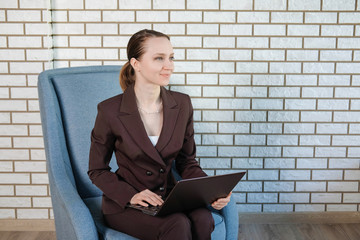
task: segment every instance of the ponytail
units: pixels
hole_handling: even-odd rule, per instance
[[[126,89],[126,88],[135,83],[135,74],[134,70],[129,61],[121,68],[121,69],[119,77],[120,85],[123,91],[127,90]]]

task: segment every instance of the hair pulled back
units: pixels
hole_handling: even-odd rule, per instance
[[[119,78],[120,82],[120,86],[124,92],[126,88],[135,83],[135,72],[133,68],[130,63],[131,58],[139,59],[145,52],[144,48],[145,42],[148,38],[159,37],[164,37],[170,40],[169,36],[160,32],[159,32],[152,30],[144,29],[134,34],[130,39],[127,46],[127,56],[128,60],[125,64],[121,69]]]

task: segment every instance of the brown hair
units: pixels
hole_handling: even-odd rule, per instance
[[[135,83],[135,72],[133,68],[130,63],[131,58],[139,59],[144,53],[144,45],[145,41],[149,38],[156,37],[164,37],[170,40],[169,36],[160,32],[159,32],[152,30],[144,29],[134,34],[130,39],[127,46],[127,54],[128,60],[122,68],[120,72],[119,81],[120,79],[120,85],[123,91],[129,86]]]

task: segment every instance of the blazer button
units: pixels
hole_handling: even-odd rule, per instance
[[[162,192],[166,189],[164,187],[160,187],[159,190],[160,191]]]
[[[160,173],[164,173],[165,171],[165,170],[161,168],[159,171]]]
[[[151,176],[153,173],[151,171],[147,171],[146,174],[146,175]]]

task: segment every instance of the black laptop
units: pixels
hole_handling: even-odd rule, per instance
[[[173,213],[186,211],[207,206],[219,198],[226,197],[232,190],[245,174],[247,172],[240,172],[238,173],[234,173],[222,175],[211,176],[188,179],[179,181],[174,187],[164,202],[161,206],[151,206],[145,207],[138,205],[133,205],[129,204],[126,206],[137,209],[147,214],[155,216],[164,216]]]

